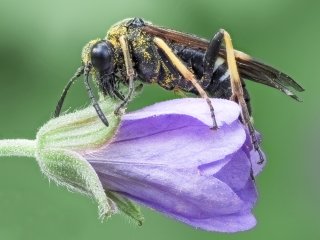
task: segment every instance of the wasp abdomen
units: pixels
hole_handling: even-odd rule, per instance
[[[199,50],[177,45],[179,46],[174,46],[175,52],[185,63],[188,67],[192,69],[198,80],[202,80],[204,70],[203,65],[203,60],[205,55],[205,51],[201,50]],[[222,58],[218,57],[215,63],[213,70],[213,75],[211,81],[217,82],[218,81],[222,82],[223,81],[227,80],[229,76],[229,73],[226,61]],[[203,87],[204,87],[208,86],[211,82],[202,82]]]
[[[205,51],[201,50],[194,49],[179,45],[175,45],[173,48],[175,52],[180,58],[194,73],[202,87],[206,90],[207,94],[211,97],[229,99],[232,95],[230,76],[227,63],[222,57],[218,57],[214,65],[212,77],[209,81],[204,80],[203,77],[204,70],[203,65],[203,60],[205,55]],[[250,97],[248,92],[245,87],[245,83],[242,81],[243,90],[244,94],[244,98],[247,103],[250,114],[251,112],[250,101]],[[197,95],[198,95],[197,91],[194,88],[190,91]]]

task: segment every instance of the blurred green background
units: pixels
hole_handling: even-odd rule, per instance
[[[104,0],[78,1],[74,0],[36,1],[0,0],[0,138],[34,138],[37,129],[50,118],[64,85],[79,65],[82,46],[91,39],[104,36],[110,26],[123,18],[139,16],[161,25],[209,38],[220,28],[225,28],[232,34],[234,46],[287,72],[308,90],[300,95],[304,102],[299,104],[275,90],[252,83],[247,84],[251,94],[256,127],[264,136],[263,146],[268,158],[267,168],[257,179],[260,196],[255,212],[258,222],[257,227],[250,231],[231,235],[206,232],[191,228],[147,209],[143,209],[147,220],[143,227],[135,227],[117,215],[106,223],[101,223],[97,218],[96,204],[82,196],[68,192],[45,179],[34,160],[25,158],[0,158],[0,239],[78,239],[232,239],[292,239],[320,239],[320,182],[319,139],[320,133],[319,86],[320,1],[264,0],[212,1],[200,0],[196,1],[166,0],[158,1],[142,0],[130,1],[126,0],[110,1]],[[173,98],[173,94],[156,87],[149,87],[129,106],[132,110],[162,100]],[[82,84],[76,84],[68,97],[66,106],[79,108],[89,102]]]

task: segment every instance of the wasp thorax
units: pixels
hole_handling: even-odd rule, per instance
[[[106,41],[99,41],[92,47],[90,57],[91,55],[91,62],[94,68],[99,72],[111,72],[113,68],[113,49],[111,43],[110,43]]]

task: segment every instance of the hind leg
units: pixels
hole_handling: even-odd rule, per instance
[[[255,132],[255,130],[251,121],[249,112],[244,96],[244,94],[241,81],[237,67],[236,61],[235,58],[234,51],[230,35],[229,36],[228,32],[224,31],[224,41],[226,46],[227,60],[228,66],[230,73],[231,84],[232,94],[231,99],[238,102],[241,108],[243,122],[248,126],[249,131],[251,138],[252,143],[255,149],[259,154],[260,158],[259,164],[261,164],[265,161],[264,156],[260,148],[258,139],[257,138]]]
[[[249,95],[247,91],[243,89],[242,82],[238,71],[233,47],[230,35],[223,29],[216,33],[210,42],[208,48],[204,57],[204,68],[203,81],[211,81],[214,71],[215,63],[219,55],[220,50],[222,45],[222,41],[226,42],[225,43],[227,63],[230,76],[231,94],[230,99],[236,102],[240,105],[241,109],[241,117],[244,124],[247,125],[250,135],[252,143],[256,151],[259,153],[260,159],[258,163],[262,164],[264,160],[264,156],[260,148],[258,139],[257,139],[253,125],[251,121],[250,114],[250,106],[248,107],[247,103],[249,100]]]

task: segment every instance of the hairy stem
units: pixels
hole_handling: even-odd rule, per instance
[[[36,144],[35,140],[17,139],[11,139],[9,140],[0,140],[0,157],[3,156],[19,156],[34,157],[35,155],[36,148]]]

